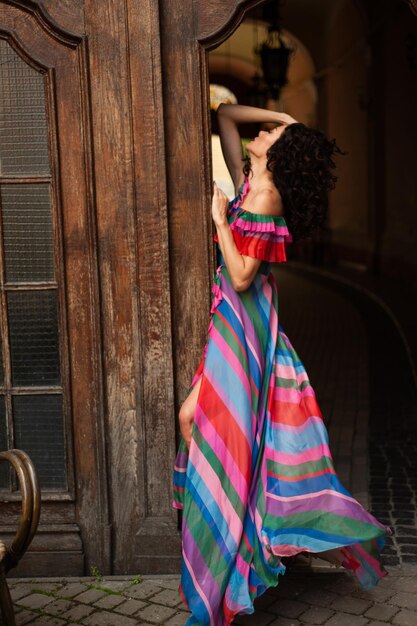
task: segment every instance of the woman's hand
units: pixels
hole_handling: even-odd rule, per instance
[[[236,244],[233,232],[228,222],[227,216],[228,198],[220,188],[214,183],[214,188],[212,204],[212,216],[216,226],[218,242],[223,259],[222,263],[226,266],[230,277],[233,288],[237,291],[243,291],[248,289],[261,263],[260,259],[247,255],[241,254]]]
[[[227,211],[229,200],[223,191],[213,182],[214,188],[212,202],[212,216],[213,220],[216,225],[223,225],[227,223]]]
[[[289,125],[295,123],[297,123],[297,120],[296,120],[288,114],[279,112],[276,113],[277,117],[277,121],[285,125]]]

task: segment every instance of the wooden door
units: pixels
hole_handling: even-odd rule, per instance
[[[94,564],[105,574],[178,572],[181,558],[177,512],[171,508],[171,484],[178,410],[198,361],[207,329],[211,277],[214,266],[210,204],[211,187],[206,49],[236,27],[244,9],[259,2],[217,0],[211,3],[199,1],[138,0],[0,0],[0,30],[2,61],[8,62],[0,99],[12,116],[8,127],[10,155],[2,143],[0,148],[1,232],[1,316],[3,376],[0,389],[0,447],[22,446],[31,455],[41,474],[42,512],[39,532],[16,574],[87,575]],[[15,482],[3,474],[0,479],[0,527],[2,536],[12,535],[20,504]],[[16,110],[29,123],[18,131],[12,124]],[[21,153],[13,168],[9,166],[14,146]],[[35,137],[30,122],[36,120]]]
[[[23,448],[31,457],[39,473],[42,495],[42,508],[39,530],[27,555],[13,574],[84,574],[86,565],[95,564],[104,571],[109,565],[109,543],[106,471],[101,404],[98,298],[91,172],[89,114],[86,94],[85,41],[56,29],[39,12],[2,2],[0,8],[0,300],[2,352],[0,399],[0,448]],[[20,497],[15,478],[3,472],[0,477],[0,522],[2,535],[6,540],[15,530],[20,508]]]

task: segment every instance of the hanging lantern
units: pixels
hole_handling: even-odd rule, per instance
[[[259,108],[265,108],[265,88],[261,69],[256,62],[257,67],[255,73],[252,77],[250,86],[247,92],[248,105]],[[258,22],[254,21],[252,28],[253,46],[253,51],[254,55],[259,55],[258,50],[259,46],[258,39]]]
[[[278,99],[282,88],[287,82],[287,78],[289,63],[294,50],[286,45],[281,33],[279,11],[279,1],[274,5],[269,5],[266,13],[271,21],[268,30],[268,39],[258,47],[257,51],[260,55],[264,78],[269,94],[274,100]]]

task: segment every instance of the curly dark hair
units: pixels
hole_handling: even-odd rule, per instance
[[[284,216],[294,241],[308,236],[317,229],[324,226],[327,213],[327,192],[334,189],[337,178],[331,171],[336,165],[332,157],[337,154],[346,154],[337,145],[335,139],[329,140],[324,133],[319,130],[308,127],[304,123],[297,122],[287,126],[281,135],[267,151],[267,168],[272,174],[274,183],[281,195],[284,209]],[[243,170],[246,177],[251,172],[250,159],[247,158]]]

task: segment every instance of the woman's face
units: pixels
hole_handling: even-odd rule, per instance
[[[246,145],[248,152],[259,158],[265,157],[268,150],[283,133],[287,125],[283,123],[283,125],[278,126],[269,131],[261,130],[257,136]]]

